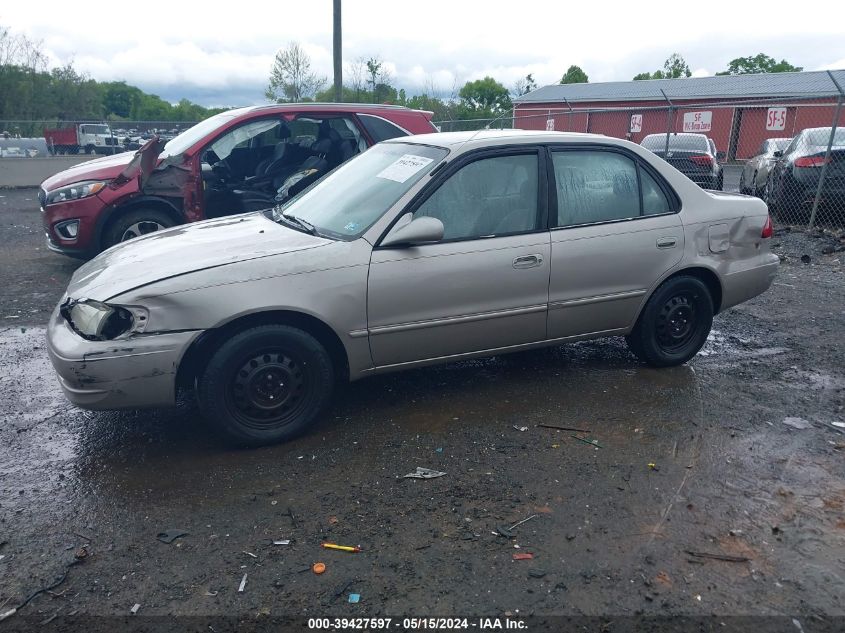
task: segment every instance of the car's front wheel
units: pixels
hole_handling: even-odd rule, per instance
[[[289,440],[308,429],[330,400],[334,384],[334,372],[331,359],[325,348],[307,332],[294,327],[279,325],[266,325],[250,328],[230,338],[213,354],[197,383],[197,399],[202,412],[220,434],[231,442],[243,446],[258,446]]]
[[[633,330],[625,339],[630,349],[641,361],[655,367],[665,367],[683,364],[697,354],[706,341],[711,329],[714,309],[712,297],[707,287],[700,279],[690,276],[677,276],[669,279],[659,286],[647,302]]]
[[[109,223],[103,235],[103,249],[108,248],[116,244],[157,231],[174,226],[175,222],[169,214],[156,209],[137,209],[123,213]]]

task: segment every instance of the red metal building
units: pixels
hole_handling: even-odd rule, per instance
[[[588,132],[629,139],[638,144],[647,134],[673,132],[703,132],[713,139],[719,151],[725,151],[729,159],[746,159],[754,156],[764,139],[793,136],[805,128],[831,126],[840,94],[837,83],[845,90],[845,70],[805,72],[582,84],[550,85],[514,99],[514,127],[524,129],[552,129],[562,131]],[[843,109],[838,125],[845,125],[845,109]]]

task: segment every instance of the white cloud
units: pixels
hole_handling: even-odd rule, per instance
[[[390,0],[344,3],[344,61],[378,55],[392,72],[396,85],[412,92],[433,81],[442,92],[450,93],[454,83],[491,75],[509,87],[530,72],[540,85],[557,82],[571,63],[581,66],[593,81],[628,80],[637,72],[658,70],[671,52],[680,52],[697,73],[710,73],[725,67],[732,58],[762,52],[807,68],[845,67],[845,46],[839,20],[818,19],[841,11],[837,0],[816,0],[811,10],[791,12],[787,21],[779,11],[760,11],[756,4],[711,0],[706,6],[710,16],[720,16],[692,23],[685,18],[684,7],[671,0],[659,0],[634,6],[623,0],[610,0],[603,3],[552,3],[540,0],[481,4],[432,0],[411,16]],[[246,0],[236,3],[208,0],[201,5],[161,0],[146,0],[138,11],[116,13],[114,3],[103,0],[6,2],[0,24],[42,39],[55,64],[74,59],[76,66],[98,79],[123,79],[147,89],[152,87],[173,99],[194,94],[206,101],[226,98],[260,102],[275,52],[293,40],[299,41],[311,57],[316,72],[331,79],[331,3],[325,0],[301,6]]]

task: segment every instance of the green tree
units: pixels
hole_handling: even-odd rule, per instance
[[[537,84],[533,77],[533,74],[529,73],[524,78],[517,80],[514,86],[513,93],[517,96],[522,96],[537,89]]]
[[[759,52],[756,56],[741,57],[731,60],[726,71],[716,73],[716,75],[734,75],[790,72],[799,72],[803,70],[803,67],[794,66],[784,59],[778,62],[774,58]]]
[[[583,69],[576,65],[571,65],[558,83],[563,84],[589,83],[588,75],[583,70]]]
[[[268,100],[278,102],[298,102],[312,99],[314,95],[322,89],[327,82],[326,77],[321,77],[311,71],[311,61],[309,56],[297,42],[292,42],[284,49],[279,50],[276,54],[265,96]]]
[[[498,115],[512,107],[508,91],[505,87],[490,76],[486,76],[482,79],[467,82],[459,91],[459,96],[465,108],[471,113],[480,117]]]
[[[691,72],[689,66],[682,56],[678,53],[674,53],[665,60],[662,70],[657,70],[652,73],[646,72],[637,74],[633,78],[634,81],[656,79],[670,79],[691,77]]]
[[[682,56],[677,53],[673,53],[665,62],[663,68],[663,74],[664,78],[672,79],[676,78],[691,77],[691,72],[689,66]]]

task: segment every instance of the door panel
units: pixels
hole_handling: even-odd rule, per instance
[[[545,232],[425,245],[398,249],[376,249],[371,260],[368,296],[368,319],[371,350],[376,367],[545,340],[550,256],[549,232]]]
[[[586,147],[552,152],[557,213],[553,219],[559,228],[551,231],[552,261],[550,283],[548,338],[560,338],[630,328],[647,291],[653,283],[682,258],[684,237],[682,224],[669,195],[657,176],[638,164],[635,157],[620,151]]]
[[[568,228],[552,231],[552,264],[549,295],[548,338],[557,338],[630,327],[647,291],[658,278],[680,261],[683,251],[683,228],[677,213],[608,224]]]

